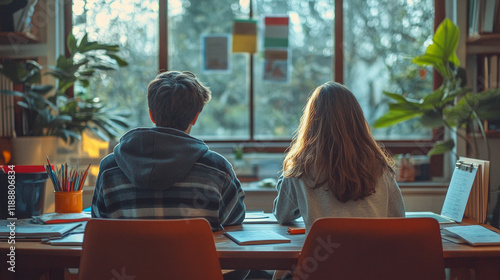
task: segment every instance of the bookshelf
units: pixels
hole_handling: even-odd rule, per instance
[[[39,41],[38,37],[30,33],[18,32],[0,32],[0,44],[3,45],[9,44],[9,45],[17,41],[21,41],[25,43],[38,43]]]
[[[473,73],[468,76],[469,84],[476,92],[479,92],[491,89],[500,88],[500,0],[468,0],[467,23],[467,38],[465,42],[465,46],[467,59],[467,71]],[[484,125],[486,133],[488,138],[500,138],[500,121],[496,120],[492,121],[485,120]]]
[[[500,43],[500,33],[489,33],[487,34],[482,34],[473,36],[468,38],[466,42],[467,46],[467,54],[480,54],[499,53]]]
[[[491,32],[485,32],[484,28],[479,25],[485,21],[480,19],[485,16],[485,3],[491,4],[491,0],[471,0],[465,1],[459,0],[455,0],[453,9],[449,11],[448,16],[454,17],[460,28],[460,39],[457,53],[459,58],[466,70],[467,76],[467,87],[471,88],[477,93],[489,88],[500,88],[499,82],[500,64],[500,0],[493,0],[494,4],[493,13],[488,11],[489,15],[493,14],[493,23],[488,22],[494,26]],[[497,172],[500,165],[500,129],[496,128],[490,127],[491,121],[485,121],[484,124],[488,143],[487,147],[482,137],[478,133],[468,135],[469,139],[477,138],[477,146],[469,145],[463,140],[457,141],[457,155],[462,156],[471,157],[481,159],[489,159],[492,172],[489,175],[489,195],[487,207],[487,221],[496,227],[500,224],[500,172]],[[489,152],[487,148],[489,145]]]
[[[57,60],[57,56],[62,52],[64,45],[64,40],[61,40],[63,23],[63,14],[61,10],[61,5],[53,0],[40,0],[29,3],[35,3],[34,10],[29,27],[23,27],[18,31],[5,31],[0,32],[0,64],[5,59],[23,60],[32,59],[43,65],[54,64]],[[0,94],[0,164],[5,162],[7,157],[11,157],[11,140],[15,135],[15,129],[16,118],[20,118],[20,114],[16,112],[17,109],[16,102],[12,96]],[[7,90],[23,90],[15,85],[6,77],[0,75],[0,89]],[[47,76],[42,76],[42,83],[51,83],[53,79]]]

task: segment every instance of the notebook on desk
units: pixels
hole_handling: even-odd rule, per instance
[[[243,221],[244,224],[277,224],[278,222],[274,214],[270,213],[266,213],[262,211],[247,211],[245,215],[245,219]],[[291,223],[303,223],[303,219],[304,218],[300,217],[296,219]]]
[[[435,218],[439,223],[458,223],[462,221],[467,205],[471,191],[478,169],[478,165],[463,158],[456,163],[452,176],[445,198],[442,208],[441,213],[439,214],[431,212],[406,212],[406,218],[425,217]]]

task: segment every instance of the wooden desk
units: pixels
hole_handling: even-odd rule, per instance
[[[231,269],[263,269],[267,270],[282,269],[291,269],[296,263],[306,235],[287,235],[286,231],[287,227],[274,224],[245,224],[240,226],[227,227],[226,231],[243,230],[271,230],[289,237],[292,241],[291,243],[241,246],[226,238],[220,231],[213,233],[222,268]],[[51,276],[56,279],[62,277],[60,268],[75,268],[79,266],[79,261],[82,251],[81,246],[53,246],[36,242],[18,242],[16,244],[16,273],[39,269],[50,270]],[[493,246],[475,247],[457,244],[443,240],[443,246],[445,266],[449,268],[455,268],[462,267],[475,269],[476,279],[500,279],[500,246]],[[8,271],[7,255],[10,245],[5,242],[0,242],[0,279],[10,279],[15,274]]]

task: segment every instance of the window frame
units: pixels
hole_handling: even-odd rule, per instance
[[[232,147],[236,145],[242,147],[245,153],[285,153],[290,144],[291,140],[269,140],[263,141],[254,139],[254,130],[255,118],[254,113],[255,109],[254,104],[254,55],[249,54],[249,71],[250,75],[249,90],[249,139],[237,141],[229,140],[207,140],[206,143],[219,146]],[[444,128],[433,130],[431,139],[427,140],[376,140],[391,154],[426,154],[433,146],[435,142],[444,139]],[[332,57],[332,64],[334,68],[334,81],[343,83],[344,79],[343,66],[344,62],[343,47],[343,6],[344,0],[334,0],[335,14],[334,27],[334,54]],[[168,71],[168,0],[158,0],[159,4],[159,71]],[[430,177],[443,177],[444,158],[443,155],[439,155],[430,157]],[[72,27],[72,7],[73,1],[64,1],[64,34],[65,38],[71,33]],[[445,0],[434,0],[435,15],[434,20],[434,31],[445,16]],[[442,82],[442,77],[433,69],[433,86],[435,90]],[[253,17],[253,0],[251,0],[249,18]],[[68,52],[66,45],[65,52]]]

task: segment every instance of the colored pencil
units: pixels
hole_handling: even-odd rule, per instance
[[[61,164],[60,168],[55,167],[55,171],[50,162],[49,158],[47,156],[47,160],[48,164],[45,167],[47,173],[54,186],[54,190],[57,192],[63,191],[67,192],[74,191],[81,191],[85,182],[90,166],[90,163],[84,171],[78,172],[78,168],[70,168],[67,163],[65,164]]]

